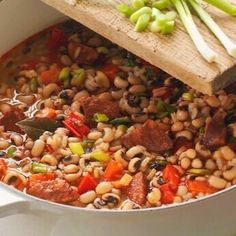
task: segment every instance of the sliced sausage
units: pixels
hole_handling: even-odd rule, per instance
[[[219,147],[225,145],[226,141],[226,137],[227,131],[224,119],[225,119],[226,114],[224,111],[220,110],[210,119],[209,119],[206,125],[204,137],[204,139],[203,141],[206,146],[211,149],[214,149]]]
[[[12,131],[20,133],[23,133],[21,129],[16,125],[16,123],[26,118],[25,114],[19,109],[15,108],[13,108],[12,111],[8,112],[6,112],[0,120],[0,125],[4,126],[5,130],[8,131]]]
[[[109,118],[110,119],[116,118],[121,116],[119,109],[118,103],[115,103],[117,102],[107,100],[107,101],[102,100],[94,96],[92,96],[88,97],[82,98],[81,103],[82,108],[87,121],[89,122],[92,120],[95,113],[101,113],[106,114]]]
[[[96,49],[77,43],[70,43],[68,46],[68,53],[69,55],[72,59],[80,64],[85,65],[92,65],[98,59],[99,55]]]
[[[61,203],[67,203],[72,202],[78,199],[79,195],[76,189],[68,184],[65,180],[59,179],[54,179],[56,180],[39,181],[35,182],[29,186],[28,185],[27,192],[28,194],[47,200],[54,202]]]
[[[137,172],[139,173],[136,173],[131,182],[129,186],[127,192],[128,190],[128,195],[129,199],[139,205],[143,205],[146,201],[147,192],[148,188],[146,179],[143,173],[141,172]]]
[[[168,150],[172,148],[173,147],[173,143],[169,136],[166,133],[167,128],[164,124],[155,122],[156,121],[151,120],[147,120],[142,127],[137,128],[129,133],[122,137],[122,144],[126,146],[128,148],[130,148],[136,145],[141,145],[146,147],[149,151],[158,152],[163,152]]]

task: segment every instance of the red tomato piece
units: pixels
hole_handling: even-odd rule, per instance
[[[113,160],[111,160],[108,164],[106,168],[104,173],[104,177],[105,179],[110,181],[119,179],[122,175],[124,171],[124,167],[123,166],[120,162]]]
[[[106,64],[102,69],[102,72],[107,76],[110,81],[113,81],[117,75],[120,70],[118,66],[111,63],[108,63],[110,64]]]
[[[97,184],[96,179],[95,181],[94,177],[89,174],[85,175],[87,176],[84,176],[79,184],[78,189],[78,193],[81,194],[82,194],[88,191],[93,190],[96,188]]]
[[[27,184],[27,187],[29,187],[33,185],[38,182],[49,181],[47,180],[52,180],[56,179],[56,174],[51,172],[47,172],[49,173],[43,173],[33,174],[30,176],[29,176]]]
[[[165,168],[163,172],[163,179],[168,183],[170,188],[172,191],[176,191],[178,187],[180,180],[180,176],[178,170],[172,165],[168,164]]]
[[[187,187],[189,192],[193,193],[193,195],[196,195],[200,193],[209,194],[216,192],[218,192],[216,191],[218,190],[213,187],[209,185],[208,181],[189,180],[187,182]]]
[[[0,159],[0,180],[2,180],[2,179],[5,175],[7,170],[7,166],[6,162],[2,159]]]
[[[55,27],[57,28],[53,28],[50,36],[47,42],[47,45],[49,49],[56,49],[60,47],[61,46],[65,45],[67,41],[67,37],[65,33],[62,29]]]
[[[59,81],[59,77],[60,69],[56,67],[54,68],[52,68],[46,71],[41,72],[40,76],[42,83],[46,85],[50,83],[58,83]]]
[[[165,184],[160,186],[161,194],[161,202],[164,204],[169,204],[173,202],[174,198],[174,194],[171,190],[169,184]]]

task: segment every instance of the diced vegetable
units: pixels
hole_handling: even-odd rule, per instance
[[[218,190],[213,187],[209,185],[208,181],[189,180],[187,182],[188,191],[194,194],[195,195],[199,194],[200,193],[209,194],[213,193],[217,191]]]
[[[86,77],[86,73],[84,69],[82,68],[80,68],[73,71],[73,77],[72,79],[73,83],[71,83],[75,86],[80,86],[84,81]]]
[[[84,150],[82,144],[78,142],[74,142],[76,143],[69,143],[69,147],[72,153],[75,154],[80,155],[84,154]]]
[[[187,172],[191,174],[198,175],[207,175],[211,174],[211,171],[207,169],[201,169],[191,168],[193,169],[189,169]]]
[[[130,175],[126,173],[125,173],[120,180],[121,181],[119,181],[122,186],[128,186],[132,180],[133,177]]]
[[[135,12],[130,16],[130,20],[133,24],[137,23],[138,20],[140,16],[144,15],[145,14],[151,15],[152,13],[152,9],[149,7],[145,7],[147,6],[140,8],[139,10]]]
[[[0,159],[0,181],[5,175],[7,170],[7,166],[6,162],[2,159]]]
[[[31,79],[30,82],[30,87],[31,91],[35,93],[36,91],[37,93],[38,83],[37,78],[35,77]]]
[[[40,76],[42,83],[46,85],[50,83],[57,83],[59,80],[58,81],[59,77],[60,69],[56,67],[54,67],[46,71],[41,72]]]
[[[66,35],[62,29],[58,28],[53,28],[50,36],[47,42],[47,47],[48,45],[49,49],[58,49],[59,47],[64,45],[65,43],[66,45],[67,39]]]
[[[117,7],[118,11],[125,15],[126,17],[130,17],[134,12],[134,9],[133,9],[126,4],[119,4]]]
[[[54,180],[56,178],[56,174],[52,172],[48,172],[46,173],[42,173],[34,174],[30,175],[28,179],[27,186],[29,187],[33,185],[38,182],[48,181],[50,180]]]
[[[134,29],[136,32],[140,32],[146,29],[150,20],[150,14],[144,14],[142,15],[138,18],[138,19]]]
[[[14,146],[12,146],[8,148],[7,151],[7,156],[12,157],[13,155],[17,150],[18,149]]]
[[[170,188],[169,184],[164,184],[160,186],[161,194],[161,203],[166,204],[168,204],[173,203],[174,197],[175,196],[171,189]]]
[[[92,158],[93,158],[98,161],[102,162],[106,162],[106,161],[110,160],[110,159],[109,155],[105,152],[100,150],[96,150],[94,151],[90,154]]]
[[[168,103],[163,102],[161,99],[159,99],[156,106],[157,106],[157,115],[159,119],[160,117],[160,119],[171,114],[172,113],[176,111],[176,108]]]
[[[109,53],[109,49],[105,47],[97,47],[97,51],[100,53],[104,54],[108,54]]]
[[[117,75],[119,71],[120,70],[118,66],[111,63],[110,64],[106,64],[101,70],[108,78],[111,81],[113,81]]]
[[[183,100],[187,101],[191,101],[189,102],[193,101],[193,94],[188,92],[184,93],[182,95]]]
[[[160,10],[163,10],[169,7],[170,5],[170,1],[168,0],[160,0],[153,2],[152,7],[156,8]]]
[[[47,173],[47,169],[48,171],[47,166],[47,165],[41,163],[33,162],[31,166],[32,172],[35,173]]]
[[[105,122],[109,121],[109,119],[106,114],[100,113],[95,113],[94,116],[94,120],[97,122]]]
[[[173,165],[167,164],[163,172],[163,179],[169,184],[170,188],[172,191],[176,191],[178,187],[180,180],[180,176],[178,171]]]
[[[65,67],[60,71],[59,76],[59,80],[63,81],[69,79],[71,70],[70,67]]]
[[[119,162],[114,160],[111,160],[108,164],[105,170],[104,174],[104,178],[109,181],[117,180],[118,179],[122,176],[124,169],[123,165]]]
[[[89,132],[89,130],[90,130],[88,126],[84,124],[84,119],[82,115],[80,116],[74,113],[71,113],[63,122],[63,123],[67,129],[68,128],[71,132],[73,134],[77,137],[81,139],[86,136]]]
[[[120,118],[116,118],[110,121],[111,124],[115,126],[116,125],[128,125],[132,122],[131,121],[128,117],[124,117]]]
[[[81,194],[85,193],[86,192],[91,190],[95,190],[95,189],[97,185],[97,183],[93,176],[92,176],[89,174],[87,174],[87,175],[83,177],[79,184],[78,189],[78,193]]]

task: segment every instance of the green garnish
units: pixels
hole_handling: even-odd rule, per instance
[[[14,156],[13,155],[17,150],[18,149],[14,146],[12,146],[8,148],[7,151],[7,156],[12,157],[10,156]]]
[[[94,119],[97,123],[100,122],[105,122],[109,121],[109,119],[107,115],[102,113],[95,113],[93,119],[94,117]]]
[[[41,163],[35,162],[34,161],[31,165],[31,169],[33,173],[47,173],[47,165]]]
[[[159,99],[156,105],[157,107],[157,117],[160,119],[165,117],[176,111],[176,108],[173,106],[169,104],[164,102],[160,99],[160,101]]]
[[[123,117],[119,118],[116,118],[110,121],[111,124],[115,126],[116,125],[128,125],[132,122],[131,121],[128,117]]]

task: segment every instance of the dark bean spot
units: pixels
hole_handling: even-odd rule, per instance
[[[16,176],[12,176],[12,177],[8,179],[8,184],[10,185],[14,185],[16,182],[18,178]]]
[[[164,178],[160,176],[157,180],[157,183],[160,185],[162,185],[166,183],[167,182],[163,179]]]
[[[128,99],[128,104],[132,107],[138,107],[139,106],[141,101],[140,97],[132,94],[128,94],[127,101]]]
[[[2,157],[6,155],[6,152],[2,151],[0,151],[0,157]]]
[[[68,162],[72,160],[72,156],[70,155],[69,155],[65,157],[64,156],[63,161]]]
[[[153,169],[154,169],[158,171],[163,170],[167,164],[167,161],[165,160],[153,160],[155,161],[151,161],[150,164],[150,168]]]

